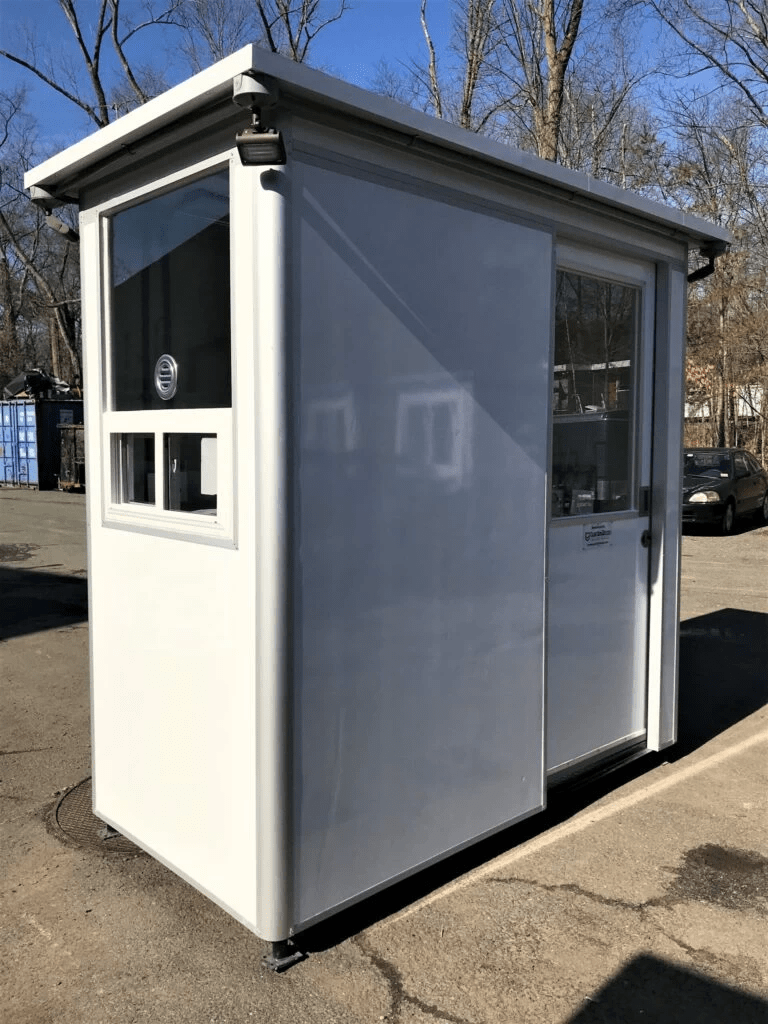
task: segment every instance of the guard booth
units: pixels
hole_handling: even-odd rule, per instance
[[[548,788],[572,774],[666,747],[675,741],[684,326],[689,248],[713,258],[729,237],[718,227],[469,133],[250,46],[28,172],[26,182],[36,202],[79,204],[86,367],[94,812],[194,885],[264,939],[278,943],[337,910],[545,807]]]

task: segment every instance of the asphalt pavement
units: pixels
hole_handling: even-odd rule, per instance
[[[61,830],[56,813],[73,804],[90,772],[85,502],[81,495],[0,489],[0,1021],[9,1024],[257,1024],[384,1021],[403,1024],[767,1024],[768,1007],[768,528],[741,528],[734,537],[685,536],[682,565],[680,739],[676,746],[575,791],[552,799],[548,811],[302,936],[308,959],[279,976],[261,964],[268,946],[151,857],[107,837],[100,844]]]

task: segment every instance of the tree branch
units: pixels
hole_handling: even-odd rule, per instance
[[[124,72],[127,81],[141,104],[145,103],[150,98],[140,86],[135,77],[132,69],[124,53],[123,47],[118,37],[118,30],[119,8],[120,0],[109,0],[110,6],[112,11],[111,24],[111,35],[114,48]]]
[[[420,22],[429,54],[428,74],[429,90],[429,95],[435,114],[439,118],[443,118],[443,110],[442,99],[437,71],[437,62],[435,50],[429,29],[426,16],[427,0],[421,0],[420,9]]]
[[[37,67],[23,59],[4,50],[0,50],[0,55],[31,72],[48,86],[84,111],[99,127],[104,127],[92,105],[88,104],[73,93],[61,86],[52,78],[47,75]]]

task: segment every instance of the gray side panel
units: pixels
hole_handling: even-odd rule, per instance
[[[299,924],[543,804],[543,630],[552,240],[543,232],[326,170],[306,167],[300,203],[300,337],[296,376],[297,443],[293,660],[295,691],[294,839],[296,862],[294,921]]]

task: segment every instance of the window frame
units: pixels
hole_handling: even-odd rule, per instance
[[[235,501],[235,480],[234,421],[236,397],[235,354],[233,200],[236,184],[233,170],[234,152],[226,151],[133,189],[100,205],[98,209],[100,252],[101,322],[101,404],[102,522],[106,526],[232,547],[236,546],[234,505]],[[231,317],[230,367],[232,384],[231,406],[227,407],[204,407],[187,409],[115,410],[114,394],[112,318],[112,218],[118,213],[221,171],[227,171],[229,176],[230,232],[229,244],[230,264],[229,290]],[[178,433],[215,435],[217,439],[217,506],[215,516],[168,509],[167,484],[164,462],[164,436]],[[123,501],[119,438],[126,434],[150,434],[154,436],[155,474],[155,504]]]
[[[653,373],[655,337],[656,267],[654,263],[624,255],[580,246],[563,241],[556,244],[552,292],[552,341],[550,374],[554,383],[554,368],[557,274],[564,272],[637,289],[639,293],[636,312],[636,330],[632,356],[633,380],[631,392],[629,431],[628,483],[629,503],[625,510],[583,511],[565,515],[553,515],[552,478],[554,447],[554,427],[559,417],[554,412],[554,386],[550,391],[550,440],[548,473],[550,497],[549,526],[564,526],[598,516],[602,520],[628,519],[646,515],[641,494],[651,483],[653,388]]]

